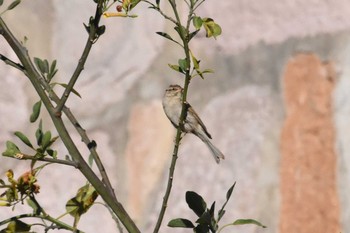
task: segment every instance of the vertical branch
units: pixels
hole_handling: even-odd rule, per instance
[[[173,179],[174,177],[175,167],[178,156],[178,152],[179,146],[181,139],[181,130],[178,129],[177,131],[174,148],[173,151],[171,165],[170,165],[168,178],[167,187],[164,195],[162,204],[160,212],[153,233],[158,233],[164,217],[166,211],[168,200],[169,199],[172,188]]]
[[[86,44],[77,66],[71,78],[70,79],[68,84],[64,91],[60,100],[56,108],[56,112],[59,113],[61,112],[69,96],[73,89],[73,88],[83,69],[89,54],[91,50],[92,46],[103,32],[102,30],[100,33],[99,22],[102,14],[103,0],[99,0],[97,4],[96,10],[95,17],[91,17],[89,21],[89,26],[86,26],[87,31],[88,29],[89,35]]]
[[[167,186],[163,199],[162,205],[158,219],[154,229],[153,233],[159,232],[160,227],[162,223],[166,210],[169,197],[171,192],[175,169],[176,163],[178,156],[178,152],[181,139],[182,139],[181,134],[182,134],[181,129],[185,119],[186,118],[187,106],[186,102],[188,90],[191,78],[190,69],[191,65],[189,45],[189,38],[188,38],[190,23],[193,13],[193,9],[194,5],[192,0],[189,6],[189,11],[188,18],[186,24],[186,28],[182,25],[179,14],[177,10],[175,0],[168,0],[173,10],[175,17],[176,24],[178,28],[178,33],[182,41],[184,51],[185,55],[186,65],[185,75],[184,88],[182,99],[182,109],[179,122],[179,126],[177,130],[170,168],[169,167],[169,172]]]

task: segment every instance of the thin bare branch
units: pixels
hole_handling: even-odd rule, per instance
[[[11,66],[23,72],[24,71],[24,67],[22,65],[11,60],[5,56],[1,54],[0,55],[0,60],[1,60],[6,64]]]
[[[187,66],[185,71],[185,75],[184,88],[182,99],[182,109],[179,121],[179,126],[177,130],[170,168],[169,167],[169,172],[167,186],[163,199],[162,205],[158,219],[154,229],[153,233],[158,233],[164,217],[171,191],[173,182],[176,163],[178,156],[178,151],[181,139],[182,139],[181,134],[182,134],[181,129],[183,124],[186,117],[187,107],[186,102],[188,89],[191,79],[190,68],[191,65],[190,60],[189,39],[187,35],[189,29],[190,23],[189,23],[193,13],[193,5],[190,5],[185,31],[183,29],[177,9],[176,4],[174,0],[168,0],[172,8],[176,18],[176,24],[179,28],[178,32],[181,39],[183,43],[183,47],[185,55]]]
[[[77,168],[79,168],[79,164],[76,162],[67,160],[63,160],[51,158],[46,157],[40,158],[38,158],[34,156],[21,153],[20,153],[14,157],[12,157],[21,160],[26,160],[41,161],[53,163],[66,165],[71,166]]]
[[[63,93],[59,103],[57,104],[56,111],[57,113],[61,112],[69,96],[73,89],[73,88],[81,73],[84,68],[84,66],[91,50],[92,46],[96,41],[100,35],[98,31],[99,27],[100,18],[101,18],[103,12],[102,11],[104,1],[99,1],[97,5],[96,10],[95,17],[90,19],[88,26],[89,30],[89,34],[85,47],[74,72],[68,83],[68,84]]]

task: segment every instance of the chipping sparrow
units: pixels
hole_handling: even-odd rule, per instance
[[[211,152],[216,162],[219,163],[221,159],[225,158],[222,152],[213,145],[210,140],[212,137],[208,132],[205,125],[189,103],[186,103],[187,107],[187,113],[184,122],[184,124],[181,130],[186,133],[192,133],[198,137],[207,145]],[[181,114],[182,106],[182,96],[183,88],[178,85],[170,85],[168,89],[166,89],[164,97],[162,102],[164,111],[166,115],[174,126],[177,128],[179,127],[179,119]]]

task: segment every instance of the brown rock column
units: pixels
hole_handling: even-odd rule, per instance
[[[281,136],[281,176],[280,180],[281,202],[279,233],[331,233],[340,232],[340,217],[339,202],[336,187],[336,156],[334,147],[335,139],[334,126],[332,120],[332,92],[334,88],[335,73],[331,64],[322,63],[319,58],[312,54],[299,54],[292,58],[288,63],[285,70],[283,82],[285,95],[286,117]]]
[[[162,108],[161,101],[155,101],[135,104],[131,111],[128,126],[128,141],[125,153],[127,169],[127,179],[129,196],[128,194],[127,208],[131,215],[138,223],[143,224],[145,219],[146,209],[151,202],[150,200],[153,190],[157,189],[165,167],[171,156],[171,152],[174,134],[175,130],[166,117]]]

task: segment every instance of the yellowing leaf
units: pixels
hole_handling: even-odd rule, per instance
[[[91,207],[98,196],[98,194],[92,185],[88,184],[79,189],[75,197],[70,199],[66,204],[66,209],[69,214],[74,217],[78,217],[87,212],[90,207]]]
[[[209,18],[204,18],[203,21],[203,25],[206,31],[206,37],[208,37],[208,38],[213,36],[216,39],[217,36],[221,35],[222,31],[221,27],[217,24],[215,23],[213,19]]]

